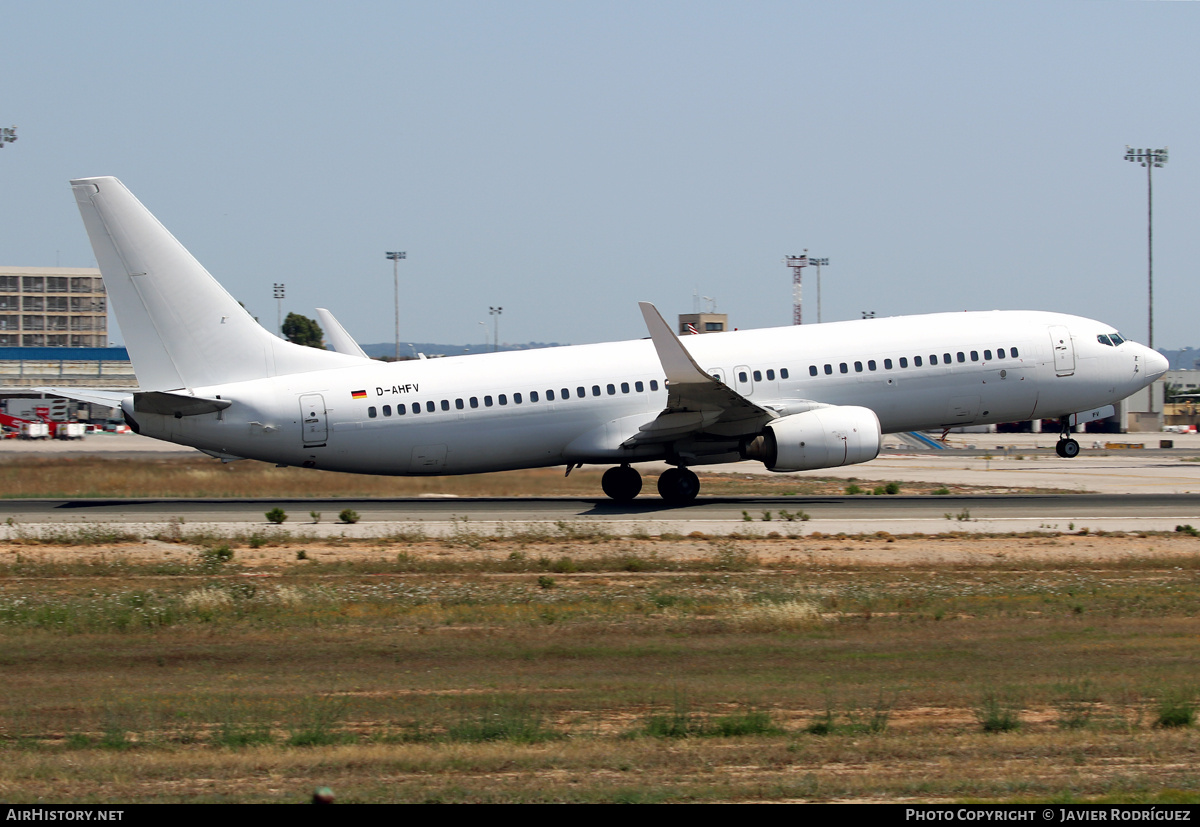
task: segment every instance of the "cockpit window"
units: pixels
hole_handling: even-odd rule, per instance
[[[1110,334],[1110,338],[1114,346],[1120,346],[1125,340],[1117,333],[1113,333],[1115,334]]]
[[[1097,335],[1098,342],[1104,345],[1108,346],[1112,346],[1109,336],[1104,334]]]

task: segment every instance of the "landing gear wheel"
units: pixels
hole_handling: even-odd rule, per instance
[[[1066,458],[1075,458],[1080,452],[1080,447],[1078,442],[1072,438],[1066,438],[1058,440],[1055,450],[1059,457]]]
[[[609,468],[603,475],[601,483],[604,493],[613,500],[619,502],[628,502],[635,498],[642,488],[642,479],[638,471],[627,465]]]
[[[698,493],[700,485],[697,476],[687,468],[671,468],[664,472],[659,478],[657,487],[660,495],[667,503],[675,505],[687,504],[694,500]]]

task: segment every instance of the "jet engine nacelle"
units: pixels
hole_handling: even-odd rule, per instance
[[[842,466],[869,461],[877,457],[881,444],[881,428],[876,414],[868,408],[853,406],[829,406],[776,419],[768,423],[763,434],[753,440],[744,451],[747,458],[761,460],[770,471],[799,471]]]

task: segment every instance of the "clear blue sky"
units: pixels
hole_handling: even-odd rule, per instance
[[[583,342],[645,336],[635,301],[652,300],[667,316],[690,311],[696,289],[742,328],[790,324],[792,287],[782,257],[805,249],[831,260],[823,275],[823,319],[967,309],[1028,308],[1068,311],[1110,322],[1136,341],[1146,341],[1146,175],[1122,157],[1124,146],[1171,147],[1171,163],[1155,173],[1156,345],[1198,345],[1195,264],[1198,256],[1200,4],[1188,2],[202,2],[4,2],[0,2],[0,126],[18,125],[19,142],[0,150],[0,264],[95,266],[67,181],[77,176],[117,175],[238,298],[273,327],[272,283],[287,282],[286,311],[328,306],[362,343],[393,339],[392,270],[383,252],[403,249],[401,335],[404,341],[482,343],[489,305],[502,305],[501,340]],[[815,290],[807,290],[806,319],[815,319]]]

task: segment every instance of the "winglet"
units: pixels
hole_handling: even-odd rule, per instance
[[[699,367],[652,303],[646,302],[638,303],[667,379],[671,386],[695,383],[712,384],[713,378]]]
[[[347,354],[359,356],[363,358],[369,358],[357,343],[337,320],[329,310],[324,308],[315,308],[325,334],[334,351]]]

